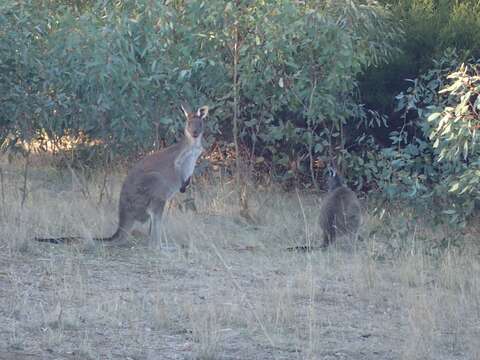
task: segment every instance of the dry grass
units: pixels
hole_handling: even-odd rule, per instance
[[[116,221],[116,201],[122,176],[108,178],[107,186],[113,196],[100,196],[102,176],[85,183],[69,173],[59,173],[45,165],[31,168],[28,184],[28,195],[22,209],[22,166],[12,166],[2,163],[3,176],[0,221],[0,358],[85,359],[458,359],[480,359],[480,260],[478,244],[467,239],[458,247],[435,248],[436,240],[445,236],[445,229],[430,229],[422,221],[402,216],[402,212],[379,211],[368,217],[364,229],[365,242],[356,248],[342,248],[304,254],[285,251],[288,246],[318,241],[316,222],[319,200],[310,194],[284,193],[275,188],[257,189],[252,194],[252,207],[260,222],[257,226],[248,225],[236,217],[235,192],[230,183],[203,184],[199,180],[193,187],[198,212],[183,212],[173,203],[165,217],[165,249],[154,252],[147,248],[144,235],[132,237],[131,248],[105,248],[87,240],[63,246],[36,243],[30,240],[35,236],[60,235],[80,235],[89,238],[113,232]]]

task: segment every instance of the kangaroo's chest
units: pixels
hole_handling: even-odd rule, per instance
[[[190,177],[193,173],[197,159],[201,154],[204,149],[200,146],[196,146],[186,149],[179,155],[175,161],[175,168],[179,173],[183,182]]]

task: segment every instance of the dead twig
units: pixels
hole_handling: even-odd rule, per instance
[[[4,178],[4,173],[2,168],[0,168],[0,180],[1,194],[2,204],[3,214],[1,215],[5,216],[5,195]]]
[[[25,163],[23,175],[22,197],[21,200],[21,208],[23,208],[28,194],[27,182],[28,178],[28,173],[30,162],[30,151],[28,151],[25,157]]]

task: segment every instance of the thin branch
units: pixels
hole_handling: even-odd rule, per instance
[[[313,131],[311,127],[311,113],[313,101],[313,97],[316,89],[317,84],[317,80],[315,76],[313,83],[309,101],[309,103],[307,111],[308,116],[307,119],[308,129],[310,133],[310,139],[308,148],[309,156],[309,162],[311,178],[312,182],[315,187],[317,191],[319,190],[315,175],[313,163]]]
[[[2,204],[2,208],[4,213],[1,215],[5,216],[5,208],[6,210],[5,203],[5,195],[4,178],[4,173],[2,168],[0,168],[0,178],[1,192]]]
[[[21,208],[23,208],[25,202],[28,194],[27,182],[28,178],[28,173],[30,162],[29,164],[30,156],[30,150],[29,150],[26,155],[25,158],[25,165],[23,175],[22,197],[21,202]]]

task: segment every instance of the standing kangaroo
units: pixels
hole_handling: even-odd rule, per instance
[[[361,207],[357,197],[353,191],[345,185],[342,177],[336,173],[336,169],[331,169],[331,174],[328,180],[328,193],[322,203],[320,214],[320,223],[323,233],[323,248],[334,242],[337,236],[353,236],[357,241],[359,228],[361,223]]]
[[[147,156],[140,160],[128,173],[123,183],[119,200],[119,217],[118,228],[112,236],[103,238],[93,238],[97,241],[124,243],[136,221],[144,223],[150,218],[150,246],[158,246],[161,242],[161,221],[166,202],[172,198],[177,192],[184,192],[189,184],[197,160],[203,150],[201,142],[204,129],[204,120],[208,114],[208,106],[201,107],[195,112],[190,112],[188,107],[181,105],[182,109],[186,117],[186,121],[183,140],[160,151]],[[36,238],[36,241],[56,243],[61,243],[76,238],[68,237],[59,238]]]

